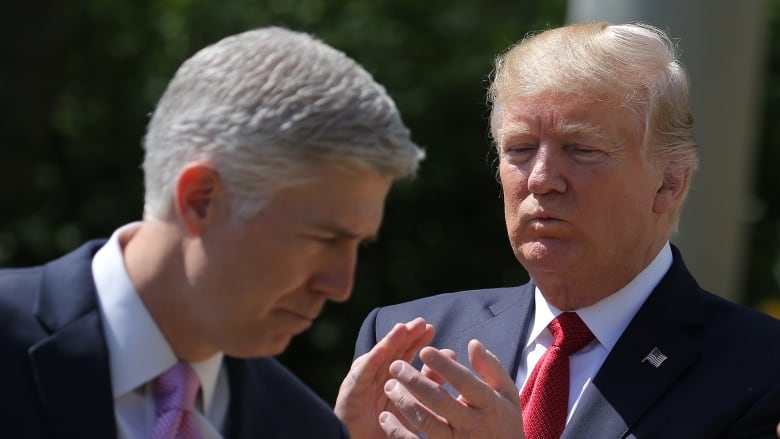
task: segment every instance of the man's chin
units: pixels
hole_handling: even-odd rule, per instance
[[[566,243],[559,239],[547,238],[540,239],[526,243],[521,246],[517,255],[518,260],[522,263],[526,262],[531,263],[550,263],[559,260],[568,253]]]
[[[292,340],[295,335],[281,335],[271,343],[271,348],[273,352],[270,356],[276,356],[282,354],[289,346]]]

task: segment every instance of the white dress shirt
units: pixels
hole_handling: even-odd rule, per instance
[[[592,381],[605,359],[641,306],[669,269],[673,258],[668,241],[651,263],[630,282],[617,292],[588,307],[575,310],[594,335],[595,339],[581,350],[570,356],[570,380],[567,422],[569,421],[586,386]],[[518,388],[522,388],[529,375],[552,342],[552,336],[547,327],[562,311],[546,302],[538,287],[535,292],[535,312],[530,334],[523,351],[516,381]]]
[[[178,361],[173,351],[141,300],[125,268],[121,243],[137,232],[141,223],[133,223],[116,230],[109,240],[95,255],[92,262],[92,270],[97,290],[110,365],[111,383],[117,427],[118,439],[150,438],[155,416],[151,382]],[[227,374],[222,365],[223,354],[219,353],[204,361],[190,364],[202,383],[197,403],[196,418],[204,439],[221,438],[220,434],[227,412],[229,397]]]

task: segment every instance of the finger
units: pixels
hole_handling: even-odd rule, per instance
[[[426,377],[407,363],[396,361],[391,364],[390,373],[399,383],[398,395],[402,395],[407,399],[406,405],[397,403],[401,398],[394,394],[395,400],[389,397],[396,407],[405,409],[402,413],[412,424],[431,437],[445,437],[451,434],[451,429],[447,420],[460,419],[465,417],[468,413],[468,407],[462,403],[452,395],[442,386]],[[416,411],[422,406],[421,419]],[[434,349],[437,353],[438,349],[426,348],[424,350]],[[448,361],[455,361],[443,356]],[[409,393],[406,396],[403,392]]]
[[[377,374],[385,374],[390,361],[397,359],[405,359],[414,356],[418,350],[432,339],[434,331],[433,326],[428,324],[421,318],[417,318],[409,322],[396,324],[387,335],[380,340],[369,352],[358,358],[354,364],[360,368],[352,367],[358,372],[372,372],[369,374],[365,373],[360,377],[368,380],[378,380]]]
[[[428,366],[429,365],[424,364],[421,370],[422,374],[438,384],[441,385],[445,384],[446,379],[439,374]],[[441,349],[440,352],[449,358],[456,361],[457,360],[457,356],[455,352],[449,349]]]
[[[463,365],[441,353],[438,349],[428,347],[421,350],[420,355],[421,360],[433,370],[445,379],[461,395],[461,399],[473,407],[482,408],[486,407],[495,396],[493,389],[486,384],[483,380]],[[438,412],[448,418],[456,413],[446,413],[439,411]]]
[[[395,410],[403,417],[397,421],[413,430],[420,431],[431,437],[442,437],[442,434],[449,432],[447,421],[443,418],[437,415],[430,409],[424,405],[426,391],[420,393],[422,401],[418,400],[416,393],[396,379],[390,379],[385,386],[385,394],[392,403]],[[394,362],[393,365],[404,364],[405,371],[400,371],[400,375],[415,374],[414,383],[418,380],[428,381],[424,384],[433,387],[440,387],[428,380],[408,364],[401,362]],[[453,397],[442,389],[453,404],[457,404]]]
[[[424,332],[420,334],[420,336],[415,338],[403,354],[395,358],[410,363],[414,360],[414,358],[421,349],[431,343],[431,340],[433,340],[434,330],[432,325],[427,325],[424,330]]]
[[[402,352],[409,348],[411,343],[424,334],[427,324],[424,319],[418,317],[406,323],[396,323],[392,329],[378,342],[376,346],[387,348],[393,351]]]
[[[334,410],[338,417],[347,423],[364,412],[366,401],[375,401],[382,391],[376,384],[378,376],[386,376],[386,362],[384,358],[386,351],[381,349],[372,349],[371,351],[357,358],[354,362],[340,386]]]
[[[423,319],[417,318],[405,324],[399,323],[368,352],[357,358],[353,363],[341,387],[342,391],[359,389],[375,385],[386,380],[389,363],[395,359],[407,356],[407,351],[418,345],[421,337],[427,337],[426,327],[428,326]]]
[[[474,339],[469,342],[468,347],[469,360],[473,368],[491,388],[510,401],[519,403],[519,392],[514,381],[506,371],[498,359],[492,352],[488,351],[480,341]]]
[[[412,358],[422,345],[429,343],[433,336],[433,326],[426,323],[424,319],[418,318],[409,322],[396,324],[371,350],[355,360],[340,387],[333,411],[347,426],[350,432],[361,431],[359,435],[366,436],[362,432],[367,429],[376,432],[378,428],[377,414],[389,407],[389,402],[384,393],[384,384],[389,377],[389,364],[397,358]]]
[[[406,324],[409,332],[409,341],[404,352],[394,358],[403,360],[403,361],[411,363],[421,348],[429,344],[432,340],[435,334],[435,330],[432,325],[428,324],[421,318],[418,318]]]
[[[432,339],[435,332],[433,326],[429,324],[423,319],[419,317],[405,323],[398,323],[393,328],[377,345],[381,349],[387,349],[389,359],[401,359],[405,361],[410,361],[420,348],[428,344]]]
[[[367,386],[375,382],[376,376],[380,371],[380,365],[384,363],[384,358],[386,351],[379,349],[373,350],[357,358],[352,365],[341,385],[339,394],[344,393],[348,393]]]
[[[386,336],[381,340],[368,352],[357,358],[352,365],[340,388],[340,394],[349,395],[355,392],[359,392],[375,387],[378,382],[380,387],[387,379],[389,363],[396,359],[412,357],[419,350],[420,346],[428,343],[433,336],[434,331],[433,326],[428,324],[421,318],[416,318],[409,322],[396,324]]]
[[[407,429],[395,415],[389,412],[382,412],[379,416],[378,420],[381,428],[387,437],[391,439],[419,439],[417,435]]]

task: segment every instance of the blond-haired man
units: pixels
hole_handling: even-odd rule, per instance
[[[376,309],[366,318],[357,341],[357,359],[343,387],[336,410],[358,436],[411,438],[421,431],[428,439],[453,438],[740,438],[773,437],[780,414],[780,321],[729,302],[700,288],[685,266],[680,252],[670,243],[698,160],[688,96],[688,79],[665,32],[645,24],[586,23],[561,27],[529,36],[498,58],[490,92],[492,105],[491,130],[497,148],[508,235],[514,254],[532,280],[523,286],[446,294]],[[355,412],[353,403],[374,393],[374,411]],[[411,362],[415,349],[432,338],[432,342]]]

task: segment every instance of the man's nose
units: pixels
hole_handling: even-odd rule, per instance
[[[563,193],[566,189],[566,180],[563,173],[562,153],[557,151],[553,148],[547,146],[543,146],[538,149],[536,154],[532,160],[528,172],[527,183],[529,191],[536,194],[543,194],[551,192],[558,192]]]
[[[328,257],[323,263],[320,269],[313,277],[310,284],[312,290],[324,295],[330,300],[338,302],[342,302],[346,300],[350,297],[354,281],[357,261],[357,248],[350,248]]]

